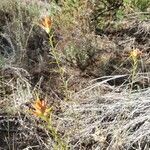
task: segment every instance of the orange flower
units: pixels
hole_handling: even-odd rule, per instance
[[[40,28],[41,26],[49,35],[51,28],[52,24],[52,20],[51,17],[47,16],[43,18],[42,18],[39,23]]]
[[[131,56],[133,60],[138,58],[142,53],[139,49],[133,49],[130,53],[130,58]]]
[[[34,103],[33,105],[32,103],[32,107],[35,109],[31,111],[35,116],[42,117],[47,117],[48,116],[50,111],[52,111],[50,110],[52,109],[47,107],[47,103],[43,100],[41,100],[38,98]]]

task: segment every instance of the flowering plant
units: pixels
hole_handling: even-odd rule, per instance
[[[52,18],[48,16],[47,16],[43,18],[39,21],[39,26],[42,28],[49,34],[51,30],[52,24]]]

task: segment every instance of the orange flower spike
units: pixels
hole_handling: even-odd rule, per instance
[[[34,109],[35,110],[31,112],[36,116],[41,117],[46,117],[50,111],[51,109],[52,108],[48,108],[46,102],[43,100],[41,100],[37,99],[33,105],[32,103],[32,105]]]
[[[46,103],[42,101],[44,100],[40,101],[42,100],[38,100],[32,105],[35,110],[41,110],[41,112],[43,112],[45,108],[45,107],[44,103]]]
[[[133,60],[138,58],[142,53],[139,49],[133,49],[130,53],[130,58],[131,56]]]
[[[41,26],[49,35],[51,28],[52,24],[52,20],[51,17],[47,16],[44,18],[42,18],[39,24],[40,28]]]

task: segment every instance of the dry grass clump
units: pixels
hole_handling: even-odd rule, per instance
[[[1,100],[0,98],[1,105],[0,107],[1,113],[9,113],[13,115],[14,114],[27,102],[29,102],[32,97],[31,86],[31,85],[29,82],[29,80],[30,76],[28,72],[22,68],[13,67],[10,65],[11,66],[6,66],[1,69],[0,74],[1,78],[0,82],[1,96],[0,94]]]
[[[66,111],[62,114],[60,116],[63,121],[63,125],[64,131],[67,131],[69,138],[70,136],[69,142],[72,149],[105,149],[115,150],[122,149],[122,150],[127,149],[148,149],[149,147],[150,136],[149,125],[149,102],[150,94],[149,96],[150,88],[144,91],[140,91],[130,94],[126,93],[128,92],[116,93],[112,92],[103,96],[99,95],[84,99],[71,103],[66,106],[67,107]],[[91,91],[91,96],[93,93]]]

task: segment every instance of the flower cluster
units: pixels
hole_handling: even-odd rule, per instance
[[[49,34],[51,30],[52,25],[52,21],[51,17],[47,16],[43,18],[39,21],[39,26],[42,28]]]
[[[134,62],[135,61],[137,60],[137,59],[142,53],[139,49],[134,49],[130,52],[130,56]]]
[[[32,106],[34,110],[31,111],[35,116],[40,117],[48,117],[48,116],[50,113],[52,109],[48,107],[46,101],[42,100],[41,100],[38,98],[32,105]]]

